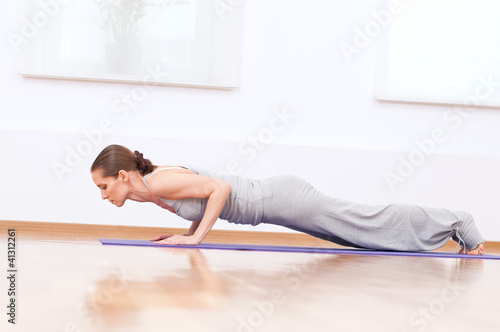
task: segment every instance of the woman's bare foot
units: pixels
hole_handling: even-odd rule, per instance
[[[475,249],[466,249],[466,254],[469,255],[483,255],[484,251],[484,243],[480,243]],[[463,247],[462,247],[459,253],[463,254]]]

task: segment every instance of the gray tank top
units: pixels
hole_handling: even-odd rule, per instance
[[[256,225],[262,222],[263,216],[263,186],[266,180],[257,180],[224,174],[218,174],[196,167],[189,166],[188,169],[197,174],[217,178],[230,184],[232,189],[221,212],[220,218],[236,224],[247,224]],[[188,198],[176,200],[169,200],[161,198],[166,204],[174,208],[176,214],[184,219],[192,221],[197,221],[202,219],[207,205],[208,198],[201,199],[199,198]],[[143,177],[144,184],[149,188],[148,181],[149,177],[158,172],[163,170],[175,168],[179,169],[180,167],[160,167],[153,172],[148,174]]]

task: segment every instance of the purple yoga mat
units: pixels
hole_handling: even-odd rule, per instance
[[[184,245],[165,245],[155,244],[151,241],[145,240],[111,239],[99,239],[103,245],[147,246],[154,247],[181,248],[209,249],[230,250],[246,250],[263,251],[286,252],[317,253],[347,255],[376,255],[399,256],[413,256],[426,257],[449,258],[485,259],[500,260],[500,256],[492,255],[487,255],[477,256],[451,253],[449,252],[410,252],[388,251],[384,251],[361,249],[326,248],[306,247],[283,246],[265,245],[233,244],[207,243],[202,243],[198,246]]]

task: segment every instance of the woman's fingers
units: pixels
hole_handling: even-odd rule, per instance
[[[169,238],[154,242],[156,244],[179,245],[198,245],[199,243],[194,237],[190,236],[176,235],[174,235],[170,237]]]
[[[149,240],[151,241],[159,241],[173,236],[175,234],[164,234],[166,235],[161,235],[154,239]]]
[[[161,239],[154,242],[156,244],[163,244],[174,245],[181,244],[179,241],[182,236],[176,235],[171,234],[171,236],[164,238]]]

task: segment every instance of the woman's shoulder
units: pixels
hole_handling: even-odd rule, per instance
[[[179,176],[181,174],[193,174],[192,172],[186,169],[174,166],[164,165],[166,166],[159,166],[152,172],[148,174],[144,177],[146,183],[151,193],[158,196],[164,196],[165,192],[169,192],[171,187],[173,183],[178,183],[180,179]]]
[[[156,185],[154,184],[162,183],[174,174],[182,172],[183,173],[187,171],[183,168],[176,166],[163,165],[161,166],[157,166],[152,172],[147,174],[144,176],[145,182],[149,185],[150,189]]]

